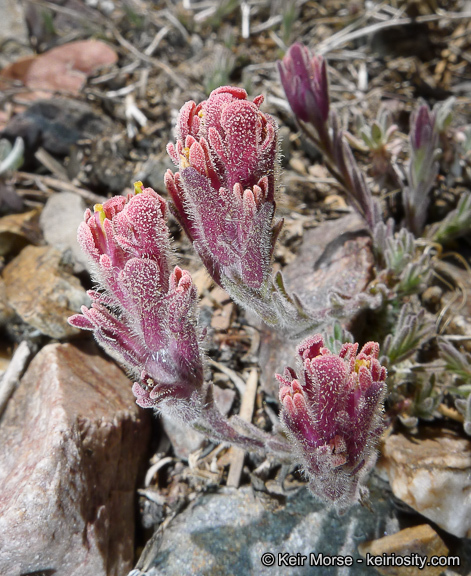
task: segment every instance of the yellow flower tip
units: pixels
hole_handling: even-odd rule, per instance
[[[202,110],[201,109],[198,113],[198,117],[201,118],[203,118],[204,114],[204,111]]]
[[[189,156],[190,151],[189,147],[185,147],[182,151],[183,152],[180,156],[180,168],[186,168],[190,167]]]
[[[371,361],[366,359],[360,360],[357,359],[355,362],[355,372],[359,372],[360,367],[365,366],[369,369],[370,367]]]
[[[142,181],[136,181],[134,184],[134,191],[136,195],[142,192],[144,188]]]
[[[106,215],[102,204],[95,204],[94,207],[94,212],[99,214],[99,220],[102,227],[103,225],[103,223],[106,218]]]

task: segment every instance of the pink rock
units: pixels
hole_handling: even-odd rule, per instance
[[[58,576],[119,576],[127,573],[132,565],[134,553],[134,506],[136,478],[139,466],[146,454],[150,430],[149,415],[136,406],[129,380],[115,364],[99,355],[95,345],[79,348],[70,344],[51,344],[41,350],[31,364],[5,411],[0,428],[0,574],[12,576],[33,572],[52,571]]]

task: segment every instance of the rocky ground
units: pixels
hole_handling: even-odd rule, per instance
[[[42,0],[0,0],[0,138],[24,140],[23,161],[0,170],[0,573],[6,576],[173,575],[311,574],[314,569],[306,566],[267,567],[260,562],[264,553],[314,554],[353,556],[355,565],[317,568],[319,574],[465,575],[471,573],[471,442],[449,392],[455,383],[445,377],[437,383],[436,410],[411,422],[391,400],[380,458],[369,482],[370,502],[340,517],[311,497],[299,472],[221,444],[208,443],[202,436],[136,406],[127,375],[84,334],[67,324],[67,318],[89,302],[86,291],[92,287],[89,266],[76,243],[76,230],[86,208],[117,194],[128,194],[139,179],[167,198],[162,175],[173,166],[166,153],[180,106],[188,100],[202,101],[216,86],[234,84],[266,99],[262,109],[276,117],[280,127],[283,170],[276,212],[286,221],[275,254],[275,268],[282,269],[291,289],[321,306],[333,284],[361,292],[375,275],[371,241],[317,152],[294,123],[274,65],[293,41],[302,41],[328,59],[332,102],[354,143],[356,116],[372,122],[381,104],[387,105],[398,128],[392,148],[399,167],[406,161],[402,144],[407,141],[409,115],[421,97],[431,105],[454,95],[453,128],[468,125],[471,99],[471,4],[463,0],[444,2],[401,0],[385,2],[248,1]],[[191,272],[200,294],[200,323],[208,328],[206,377],[214,382],[216,403],[224,414],[244,413],[258,427],[270,430],[278,408],[274,374],[290,363],[296,343],[281,340],[239,309],[221,288],[214,286],[174,219],[169,222],[180,265]],[[433,262],[437,279],[418,298],[435,323],[418,359],[432,349],[436,332],[469,347],[471,319],[468,235],[450,248],[458,256]],[[444,218],[471,184],[469,156],[441,171],[435,186],[428,224]],[[460,565],[441,569],[372,568],[357,562],[368,554],[459,556]],[[400,221],[401,208],[394,182],[379,177],[366,150],[354,151],[385,211]],[[349,327],[360,341],[370,339],[368,318],[361,317]]]

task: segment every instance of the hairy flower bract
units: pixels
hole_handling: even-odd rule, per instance
[[[367,342],[358,354],[358,344],[347,343],[342,346],[338,355],[330,352],[325,346],[321,335],[317,334],[303,341],[297,349],[298,370],[287,367],[283,375],[275,375],[280,384],[279,396],[282,404],[281,418],[287,433],[310,480],[310,489],[324,500],[334,504],[341,513],[358,499],[366,490],[362,485],[362,480],[371,469],[376,459],[374,448],[382,431],[382,403],[385,392],[386,369],[378,362],[379,346],[374,342]]]
[[[100,205],[96,205],[93,214],[88,208],[78,232],[79,243],[91,261],[99,290],[89,291],[92,308],[82,307],[82,314],[73,315],[68,321],[75,327],[93,331],[97,341],[107,352],[121,362],[139,382],[135,383],[133,390],[140,405],[145,407],[158,406],[163,402],[172,405],[199,393],[203,383],[202,364],[196,318],[196,290],[188,273],[176,266],[172,272],[169,264],[170,246],[165,218],[167,208],[164,200],[150,188],[144,189],[139,182],[136,187],[138,194],[125,197],[117,196]]]
[[[277,163],[277,128],[273,119],[259,110],[263,97],[259,96],[250,103],[243,88],[221,87],[211,93],[207,100],[197,105],[192,101],[186,103],[180,111],[177,124],[177,142],[167,146],[168,153],[180,170],[174,174],[169,170],[165,177],[165,182],[172,199],[175,214],[213,278],[224,287],[228,282],[243,283],[252,289],[260,289],[269,276],[274,233],[271,226],[275,207],[275,179]]]

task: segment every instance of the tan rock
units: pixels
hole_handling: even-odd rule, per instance
[[[192,273],[192,279],[197,289],[199,297],[202,297],[205,291],[210,289],[210,288],[213,283],[213,281],[204,267],[200,267],[196,272]]]
[[[0,276],[0,327],[8,323],[8,321],[12,320],[15,315],[14,311],[8,304],[6,292],[5,284],[2,278]]]
[[[225,290],[218,286],[216,286],[211,290],[210,294],[202,299],[200,303],[201,306],[208,306],[214,309],[214,312],[211,321],[212,328],[219,331],[224,331],[228,329],[232,322],[232,318],[236,307]]]
[[[41,236],[41,232],[39,228],[39,219],[40,211],[36,209],[30,211],[18,214],[9,214],[0,218],[0,256],[4,256],[8,254],[16,254],[27,245],[31,243],[35,244],[40,242]]]
[[[307,175],[307,171],[306,166],[302,159],[300,158],[294,157],[290,159],[289,164],[292,169],[296,172],[303,175]]]
[[[324,200],[324,202],[329,208],[334,209],[344,209],[348,208],[348,206],[343,196],[341,196],[337,194],[329,194]]]
[[[21,253],[8,264],[3,271],[3,277],[5,284],[5,291],[8,304],[23,320],[44,334],[58,339],[78,334],[79,330],[70,326],[66,321],[69,316],[80,311],[81,305],[88,303],[88,298],[78,279],[62,268],[60,264],[62,254],[54,248],[43,246],[26,246]]]
[[[424,516],[454,536],[471,538],[471,441],[447,430],[427,429],[418,437],[408,437],[401,434],[395,434],[387,438],[382,448],[382,457],[377,465],[377,469],[387,474],[394,494]]]
[[[95,345],[80,349],[70,344],[51,344],[42,349],[32,362],[13,397],[9,401],[0,426],[0,574],[12,576],[29,573],[53,573],[59,576],[122,576],[131,568],[134,552],[134,516],[135,484],[139,466],[146,454],[149,435],[149,413],[138,408],[134,401],[129,380],[113,362],[101,356]]]
[[[231,298],[225,290],[219,286],[215,286],[208,295],[203,298],[200,303],[201,306],[208,306],[210,307],[219,306],[229,302],[231,302]]]
[[[211,292],[211,298],[216,302],[220,304],[223,304],[228,302],[232,300],[231,299],[227,292],[222,288],[219,286],[215,286],[215,287]]]
[[[378,557],[382,557],[384,561],[393,560],[395,556],[407,557],[416,565],[410,566],[375,566],[377,571],[384,576],[422,576],[426,574],[430,576],[439,576],[443,571],[443,567],[436,567],[425,564],[426,572],[422,566],[422,562],[428,562],[432,556],[448,556],[448,549],[441,538],[429,525],[425,524],[402,530],[394,534],[375,540],[360,544],[358,548],[359,553],[366,559],[368,555]],[[429,560],[425,561],[426,556]]]

